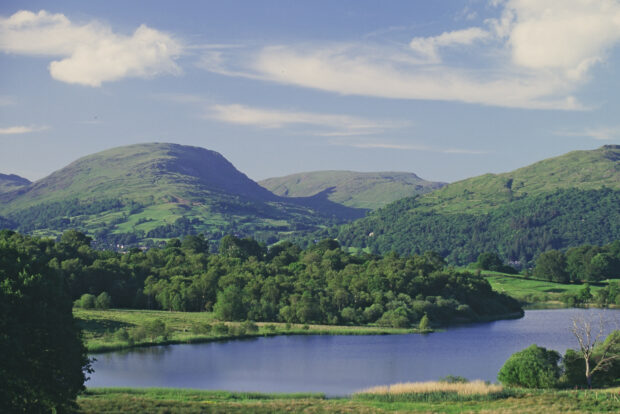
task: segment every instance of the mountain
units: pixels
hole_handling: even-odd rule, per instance
[[[472,262],[484,251],[494,251],[516,264],[527,265],[544,250],[560,249],[587,243],[598,245],[620,239],[620,145],[608,145],[592,151],[575,151],[558,157],[547,159],[509,173],[484,175],[453,183],[430,193],[397,201],[355,222],[313,235],[312,238],[328,236],[337,238],[342,244],[379,253],[394,251],[406,254],[434,250],[447,257],[450,262],[460,264]]]
[[[12,191],[31,184],[31,182],[27,179],[14,174],[8,175],[4,174],[0,174],[0,193],[4,193]]]
[[[17,230],[46,235],[55,235],[68,228],[77,228],[95,236],[97,241],[109,244],[132,243],[181,236],[188,233],[207,232],[215,239],[226,233],[235,233],[273,240],[282,234],[329,225],[363,216],[365,210],[350,208],[317,197],[297,198],[282,198],[268,191],[239,171],[219,153],[202,148],[162,143],[134,145],[112,149],[84,157],[40,180],[7,193],[0,194],[0,215],[16,223]]]
[[[316,171],[296,174],[259,181],[259,184],[275,194],[286,197],[306,197],[320,194],[332,201],[350,207],[375,210],[401,198],[429,192],[442,187],[445,183],[425,181],[413,173],[397,172],[365,172],[343,171]]]

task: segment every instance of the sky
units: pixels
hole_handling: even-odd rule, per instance
[[[620,141],[620,0],[331,1],[154,1],[4,1],[0,3],[0,173],[17,174],[35,181],[83,156],[113,147],[146,142],[171,142],[216,150],[254,180],[314,170],[409,171],[429,180],[451,182],[486,173],[504,172],[571,151],[593,149]]]

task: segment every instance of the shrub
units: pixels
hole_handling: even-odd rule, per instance
[[[553,388],[557,385],[560,374],[560,368],[558,364],[561,355],[558,352],[533,345],[512,355],[501,368],[498,374],[498,379],[503,385],[530,388]]]
[[[87,309],[91,309],[95,308],[96,299],[94,295],[90,294],[83,294],[78,300],[74,302],[74,306],[80,308]]]
[[[129,334],[126,328],[119,328],[115,333],[114,335],[117,340],[123,341],[125,342],[129,341]]]
[[[106,292],[102,292],[101,294],[96,297],[95,302],[94,304],[97,309],[109,309],[111,305],[111,299],[110,295]]]
[[[218,323],[214,325],[213,326],[213,332],[218,335],[227,335],[229,332],[229,327],[224,323]]]
[[[258,326],[253,322],[251,321],[246,321],[241,324],[241,325],[245,330],[248,333],[257,333],[259,330]]]
[[[167,336],[167,333],[165,323],[160,319],[154,319],[156,320],[149,321],[144,324],[145,333],[153,340],[158,337],[164,337],[164,340]]]
[[[208,334],[211,332],[212,328],[211,324],[205,323],[198,323],[193,325],[192,326],[192,332],[195,334]]]
[[[308,324],[304,324],[302,327],[303,330],[309,330],[309,328],[310,328]]]
[[[419,329],[423,331],[426,331],[430,329],[430,321],[427,314],[424,314],[419,323]]]

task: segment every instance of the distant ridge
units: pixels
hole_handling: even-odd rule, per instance
[[[351,224],[346,224],[312,237],[334,237],[345,245],[380,253],[394,251],[405,254],[434,250],[447,257],[453,264],[469,263],[476,260],[477,255],[485,251],[496,251],[506,259],[525,266],[542,252],[549,249],[561,249],[588,243],[598,245],[620,240],[620,145],[607,145],[594,150],[570,152],[564,155],[544,160],[508,173],[498,174],[487,174],[453,183],[430,193],[397,201]]]
[[[361,172],[332,170],[334,171],[320,171],[299,173],[281,177],[269,178],[258,183],[277,195],[288,197],[306,197],[324,193],[329,200],[346,206],[367,209],[376,209],[402,198],[429,192],[442,187],[445,183],[425,181],[413,173],[399,172]]]
[[[25,186],[31,184],[31,181],[27,179],[14,174],[7,175],[5,174],[0,174],[0,193],[4,193],[13,191]]]

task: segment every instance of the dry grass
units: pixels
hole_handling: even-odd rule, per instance
[[[463,383],[433,382],[424,382],[400,383],[387,386],[380,386],[374,387],[357,392],[355,394],[393,395],[408,394],[452,393],[455,393],[462,396],[483,395],[496,394],[504,391],[501,385],[488,384],[480,380]]]

